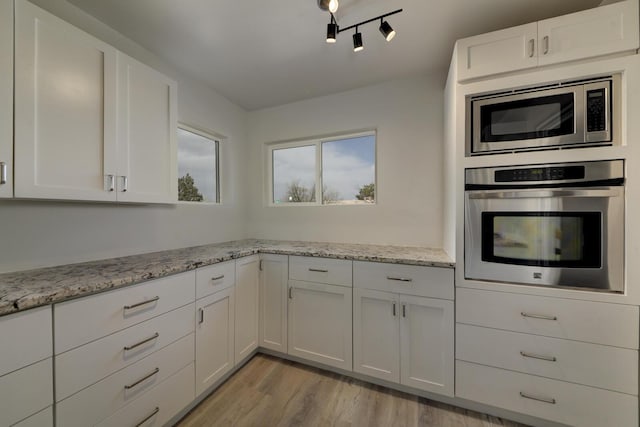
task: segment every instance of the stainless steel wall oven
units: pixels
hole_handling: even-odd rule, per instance
[[[578,288],[614,292],[624,292],[624,160],[467,169],[465,175],[465,278],[497,282]]]

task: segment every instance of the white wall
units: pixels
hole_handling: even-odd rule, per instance
[[[443,103],[443,91],[445,76],[444,70],[441,74],[413,77],[249,113],[249,192],[248,235],[258,238],[411,245],[442,247],[443,225],[442,211]],[[305,138],[372,128],[377,129],[377,204],[360,206],[318,206],[312,207],[290,206],[268,207],[266,203],[264,143]]]
[[[207,129],[228,137],[221,148],[222,166],[222,206],[140,206],[32,201],[0,201],[0,272],[112,257],[245,238],[245,193],[246,184],[244,162],[246,147],[246,112],[207,87],[182,75],[149,52],[63,0],[31,0],[36,4],[164,73],[178,81],[179,119],[191,125]]]

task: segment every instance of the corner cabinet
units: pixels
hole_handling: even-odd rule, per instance
[[[459,40],[456,45],[459,81],[536,67],[630,51],[640,48],[638,0],[627,0],[549,19]]]
[[[121,53],[111,46],[24,0],[15,0],[15,197],[25,198],[166,203],[177,201],[176,158],[176,83]]]
[[[236,262],[235,306],[235,363],[236,365],[251,355],[258,346],[259,336],[258,322],[259,290],[259,267],[260,259],[258,255],[237,259]]]
[[[260,276],[259,337],[260,347],[287,354],[287,292],[288,270],[288,255],[261,254],[260,269]]]
[[[0,0],[0,198],[9,198],[13,197],[13,18],[13,1],[9,0]]]

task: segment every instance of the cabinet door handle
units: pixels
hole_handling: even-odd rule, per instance
[[[549,50],[549,36],[545,36],[543,39],[543,44],[544,48],[543,49],[543,53],[544,55],[548,54]]]
[[[199,308],[200,319],[199,320],[199,324],[202,324],[204,321],[204,312],[203,308]]]
[[[327,273],[328,271],[328,269],[321,269],[309,268],[308,270],[311,272],[316,272]]]
[[[402,304],[402,314],[403,318],[404,318],[408,317],[406,315],[406,304]]]
[[[133,345],[129,346],[125,346],[124,349],[125,351],[129,351],[154,340],[158,338],[160,334],[156,332],[154,335],[139,342]]]
[[[557,361],[557,358],[553,356],[549,356],[539,355],[522,351],[520,351],[521,356],[528,358],[532,358],[546,361],[555,362]]]
[[[557,317],[555,316],[544,315],[538,314],[529,313],[525,312],[521,312],[521,316],[523,317],[530,318],[545,320],[557,321]]]
[[[137,303],[130,305],[126,305],[122,308],[125,310],[129,310],[148,304],[158,301],[160,298],[159,296],[155,296],[155,297],[148,300]]]
[[[143,425],[160,411],[160,407],[156,407],[152,413],[146,417],[141,421],[134,426],[136,427],[140,427]]]
[[[222,275],[221,275],[214,277],[211,278],[211,281],[215,281],[223,279],[225,277],[223,273]]]
[[[288,291],[288,295],[289,299],[293,299],[292,292],[293,288],[291,287],[289,287]]]
[[[115,189],[115,176],[110,174],[111,175],[107,175],[108,183],[108,190],[109,192],[113,192]]]
[[[556,404],[556,399],[539,396],[537,396],[531,395],[523,392],[519,392],[520,396],[524,398],[542,402],[552,404]]]
[[[259,264],[259,271],[263,271],[263,261],[264,260],[260,259]]]
[[[534,40],[533,38],[529,40],[529,58],[534,57],[535,51],[535,38]]]
[[[122,192],[127,192],[128,190],[128,177],[126,176],[122,176],[122,184],[123,182]]]
[[[395,318],[396,316],[396,302],[394,302],[396,301],[392,302],[392,313]]]
[[[158,374],[160,369],[157,366],[152,372],[143,377],[131,384],[123,386],[127,390],[129,390],[135,387],[141,383],[157,374]]]
[[[4,162],[0,162],[0,185],[2,184],[6,184],[7,182],[7,164]]]
[[[391,276],[387,276],[387,280],[397,281],[406,282],[411,282],[414,280],[410,278],[397,277]]]

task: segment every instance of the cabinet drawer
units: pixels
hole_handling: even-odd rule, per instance
[[[196,270],[196,298],[200,298],[214,293],[220,290],[233,286],[235,282],[235,260],[209,266],[200,268]]]
[[[111,426],[115,427],[144,425],[145,427],[158,426],[163,426],[189,404],[195,398],[194,389],[194,364],[192,363],[161,383],[96,426],[103,427]]]
[[[81,345],[149,319],[194,301],[195,273],[192,271],[155,280],[113,291],[54,305],[55,327],[55,353],[59,354]]]
[[[353,265],[354,285],[356,287],[427,297],[454,300],[454,278],[453,269],[392,264],[354,261]]]
[[[588,342],[634,349],[638,349],[639,319],[637,306],[575,300],[459,288],[456,297],[456,321],[462,323],[540,335]]]
[[[69,427],[75,426],[82,427],[97,424],[169,377],[194,361],[194,334],[190,334],[141,360],[115,373],[93,385],[58,403],[56,413],[57,425]]]
[[[16,370],[51,356],[53,351],[52,336],[52,327],[51,306],[46,306],[6,316],[0,318],[0,343],[2,343],[2,355],[0,359],[0,376]]]
[[[289,256],[289,279],[328,284],[346,286],[352,286],[352,262],[350,261],[326,258],[304,257],[298,256]]]
[[[53,408],[54,407],[50,406],[45,409],[14,425],[13,427],[53,427]]]
[[[570,382],[636,395],[638,394],[638,351],[633,350],[554,338],[486,328],[461,324],[456,326],[456,359]]]
[[[0,377],[0,426],[6,426],[11,425],[53,404],[53,374],[51,357],[7,375]]]
[[[56,395],[57,401],[63,400],[78,391],[139,360],[194,331],[194,304],[190,304],[160,316],[137,325],[57,356],[55,360],[56,372]],[[126,351],[125,347],[131,348]]]
[[[466,399],[568,425],[585,427],[620,426],[632,426],[638,424],[638,397],[634,396],[515,372],[459,361],[456,364],[456,396]]]

